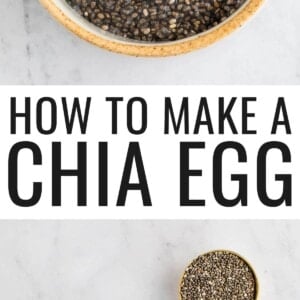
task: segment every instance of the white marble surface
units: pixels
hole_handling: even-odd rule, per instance
[[[299,276],[300,272],[300,259],[299,222],[274,221],[154,221],[113,221],[109,222],[93,221],[34,221],[30,222],[18,221],[0,222],[0,283],[0,299],[17,300],[45,299],[50,300],[86,300],[90,299],[113,300],[172,300],[177,299],[178,282],[183,269],[189,261],[200,253],[217,248],[227,248],[237,251],[246,257],[253,265],[259,278],[261,294],[260,300],[300,300]]]
[[[0,221],[0,299],[11,300],[34,300],[38,299],[55,300],[99,299],[104,300],[177,300],[177,287],[181,273],[188,262],[200,253],[217,248],[228,248],[239,252],[250,260],[256,269],[261,285],[261,300],[300,300],[299,276],[300,272],[300,222],[292,221],[139,221]],[[300,35],[296,33],[300,26],[300,0],[268,0],[265,6],[251,22],[228,38],[209,48],[176,58],[155,59],[135,58],[109,53],[80,40],[55,22],[40,6],[37,0],[0,0],[0,84],[213,84],[300,84]]]
[[[262,10],[245,26],[240,30],[224,40],[206,49],[178,57],[154,59],[136,58],[115,54],[97,48],[81,40],[56,23],[40,5],[38,0],[0,0],[0,84],[180,84],[300,84],[300,78],[300,20],[299,16],[300,6],[300,0],[267,0]]]

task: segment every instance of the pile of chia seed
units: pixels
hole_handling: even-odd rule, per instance
[[[182,279],[180,289],[181,299],[184,300],[256,300],[256,283],[255,276],[247,263],[237,255],[224,251],[215,251],[204,255],[200,256],[191,263],[186,270]]]
[[[83,17],[103,30],[125,38],[149,42],[170,41],[178,40],[192,36],[206,31],[224,21],[240,8],[247,0],[66,0],[74,9],[80,13]]]

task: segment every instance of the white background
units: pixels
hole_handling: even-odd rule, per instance
[[[21,1],[1,0],[0,5],[0,83],[5,84],[181,84],[300,84],[300,36],[298,32],[300,25],[299,13],[300,9],[300,2],[296,0],[266,0],[264,6],[252,20],[229,37],[206,49],[178,57],[150,59],[129,57],[111,53],[93,46],[81,40],[56,23],[42,7],[37,0],[25,0]]]
[[[6,142],[1,148],[1,165],[6,166],[9,151],[14,143],[25,140],[36,142],[41,148],[43,159],[43,166],[32,166],[32,156],[29,151],[22,153],[19,159],[19,192],[22,197],[30,197],[32,193],[32,181],[43,181],[42,197],[36,206],[29,208],[17,207],[8,197],[5,183],[1,191],[1,218],[54,218],[141,219],[149,218],[158,219],[256,218],[299,218],[299,177],[297,165],[299,165],[299,144],[296,139],[299,133],[298,102],[300,91],[298,87],[251,87],[247,86],[207,87],[176,87],[172,86],[162,87],[104,87],[45,87],[7,87],[1,89],[4,104],[1,111],[1,136]],[[88,143],[87,149],[88,163],[87,169],[88,195],[88,207],[77,207],[76,179],[62,179],[62,207],[51,207],[51,141],[62,141],[62,167],[74,169],[77,165],[77,141],[84,141]],[[237,193],[237,183],[230,181],[230,174],[248,174],[248,207],[238,206],[231,208],[222,207],[215,201],[212,188],[212,161],[214,149],[222,142],[231,140],[241,142],[247,151],[247,163],[238,163],[236,153],[230,150],[224,154],[223,171],[223,190],[226,197],[235,197]],[[293,200],[292,207],[281,206],[277,208],[271,208],[262,204],[258,198],[256,188],[257,156],[259,148],[268,141],[280,141],[287,144],[292,154],[292,164],[283,164],[279,150],[268,154],[267,167],[268,172],[267,190],[271,198],[279,198],[282,193],[282,183],[274,180],[275,174],[292,174],[293,186]],[[164,96],[169,96],[173,100],[174,110],[178,114],[182,97],[188,96],[190,101],[190,127],[193,132],[200,98],[207,97],[215,134],[209,135],[206,127],[201,128],[199,134],[185,135],[182,129],[179,135],[165,135],[163,130],[164,118]],[[126,207],[116,207],[116,203],[129,142],[139,141],[152,200],[152,207],[143,207],[141,195],[138,191],[128,192]],[[206,148],[201,150],[191,150],[190,169],[203,169],[203,176],[190,179],[191,186],[190,199],[206,199],[206,207],[180,207],[179,186],[180,171],[179,146],[181,141],[202,141],[206,143]],[[92,98],[89,120],[86,135],[80,135],[77,124],[73,134],[67,137],[63,119],[62,105],[59,98],[63,96],[68,98],[69,106],[73,101],[74,96],[80,97],[83,108],[88,94]],[[43,136],[37,132],[35,125],[35,102],[45,95],[53,97],[57,101],[58,129],[53,135]],[[134,96],[140,96],[146,99],[148,106],[148,130],[140,136],[130,134],[126,127],[126,106],[128,99]],[[24,95],[32,97],[32,108],[32,135],[24,135],[24,119],[17,121],[17,135],[9,134],[10,96],[17,96],[17,112],[24,112]],[[98,207],[98,145],[100,141],[108,143],[108,207]],[[231,97],[239,97],[232,111],[232,115],[239,134],[234,136],[225,122],[225,135],[218,135],[218,96],[225,97],[227,106]],[[278,97],[285,97],[293,135],[286,135],[283,129],[278,129],[278,135],[270,135],[274,118]],[[250,102],[248,112],[256,115],[249,119],[249,129],[257,129],[257,135],[241,135],[241,98],[243,97],[257,97],[257,102]],[[126,100],[119,104],[118,114],[119,135],[111,135],[111,105],[105,97],[122,96]],[[44,105],[44,127],[49,127],[47,114],[49,106]],[[7,169],[1,168],[1,182],[7,182]],[[136,182],[134,171],[130,182]],[[139,117],[139,104],[134,110]],[[140,121],[134,117],[135,122]]]
[[[132,221],[27,221],[0,221],[0,297],[9,300],[39,299],[78,300],[96,299],[127,300],[172,300],[177,299],[178,281],[184,268],[191,259],[208,250],[219,248],[228,248],[241,253],[253,264],[260,282],[261,300],[292,300],[300,298],[299,280],[300,262],[299,222],[290,220],[270,221],[216,221]],[[153,59],[135,58],[114,54],[94,47],[74,36],[54,21],[36,0],[0,0],[0,84],[242,84],[300,84],[300,35],[298,35],[300,2],[293,0],[267,0],[262,10],[245,26],[226,39],[206,49],[175,58]],[[110,288],[113,282],[121,283],[117,288]],[[6,167],[6,161],[2,160],[1,169]],[[6,184],[1,184],[1,190],[6,188]]]

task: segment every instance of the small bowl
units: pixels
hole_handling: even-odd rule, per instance
[[[238,257],[247,264],[253,274],[255,281],[255,300],[258,300],[259,298],[259,284],[258,279],[253,267],[249,262],[249,261],[242,256],[238,253],[234,251],[225,249],[218,249],[216,250],[212,250],[208,252],[202,254],[197,257],[196,260],[199,256],[203,256],[211,253],[218,252],[225,252],[230,254],[230,253]],[[188,266],[187,265],[180,279],[179,288],[179,300],[182,300],[181,293],[181,284],[183,280],[183,277],[188,267],[194,260],[191,262],[190,262]]]
[[[39,0],[45,7],[57,20],[74,33],[83,39],[93,44],[111,51],[134,56],[141,56],[156,57],[177,55],[189,52],[193,50],[208,46],[228,35],[241,26],[249,17],[255,13],[265,0],[249,0],[236,12],[222,23],[207,31],[188,38],[169,42],[143,42],[126,39],[109,33],[102,30],[86,20],[67,4],[65,0]]]

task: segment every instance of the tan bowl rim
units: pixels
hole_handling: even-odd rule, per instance
[[[145,43],[121,40],[111,38],[112,35],[101,34],[100,29],[98,32],[95,30],[96,26],[86,21],[86,26],[82,26],[74,20],[74,18],[63,11],[54,0],[39,0],[55,19],[56,19],[67,28],[81,38],[99,47],[115,52],[134,56],[157,57],[177,55],[189,52],[198,49],[206,47],[225,37],[235,30],[243,25],[258,9],[265,0],[249,0],[231,17],[219,25],[201,34],[196,35],[193,37],[172,42],[158,43]],[[58,0],[62,2],[66,0]]]
[[[259,284],[257,276],[255,271],[253,267],[245,257],[238,253],[232,250],[222,249],[214,249],[216,250],[211,250],[199,255],[195,258],[186,266],[182,275],[180,278],[179,287],[179,300],[182,300],[181,295],[181,284],[186,270],[191,263],[196,259],[201,256],[202,256],[215,252],[224,252],[233,254],[237,256],[247,264],[252,272],[254,276],[255,281],[256,293],[255,300],[258,300],[259,298]]]

